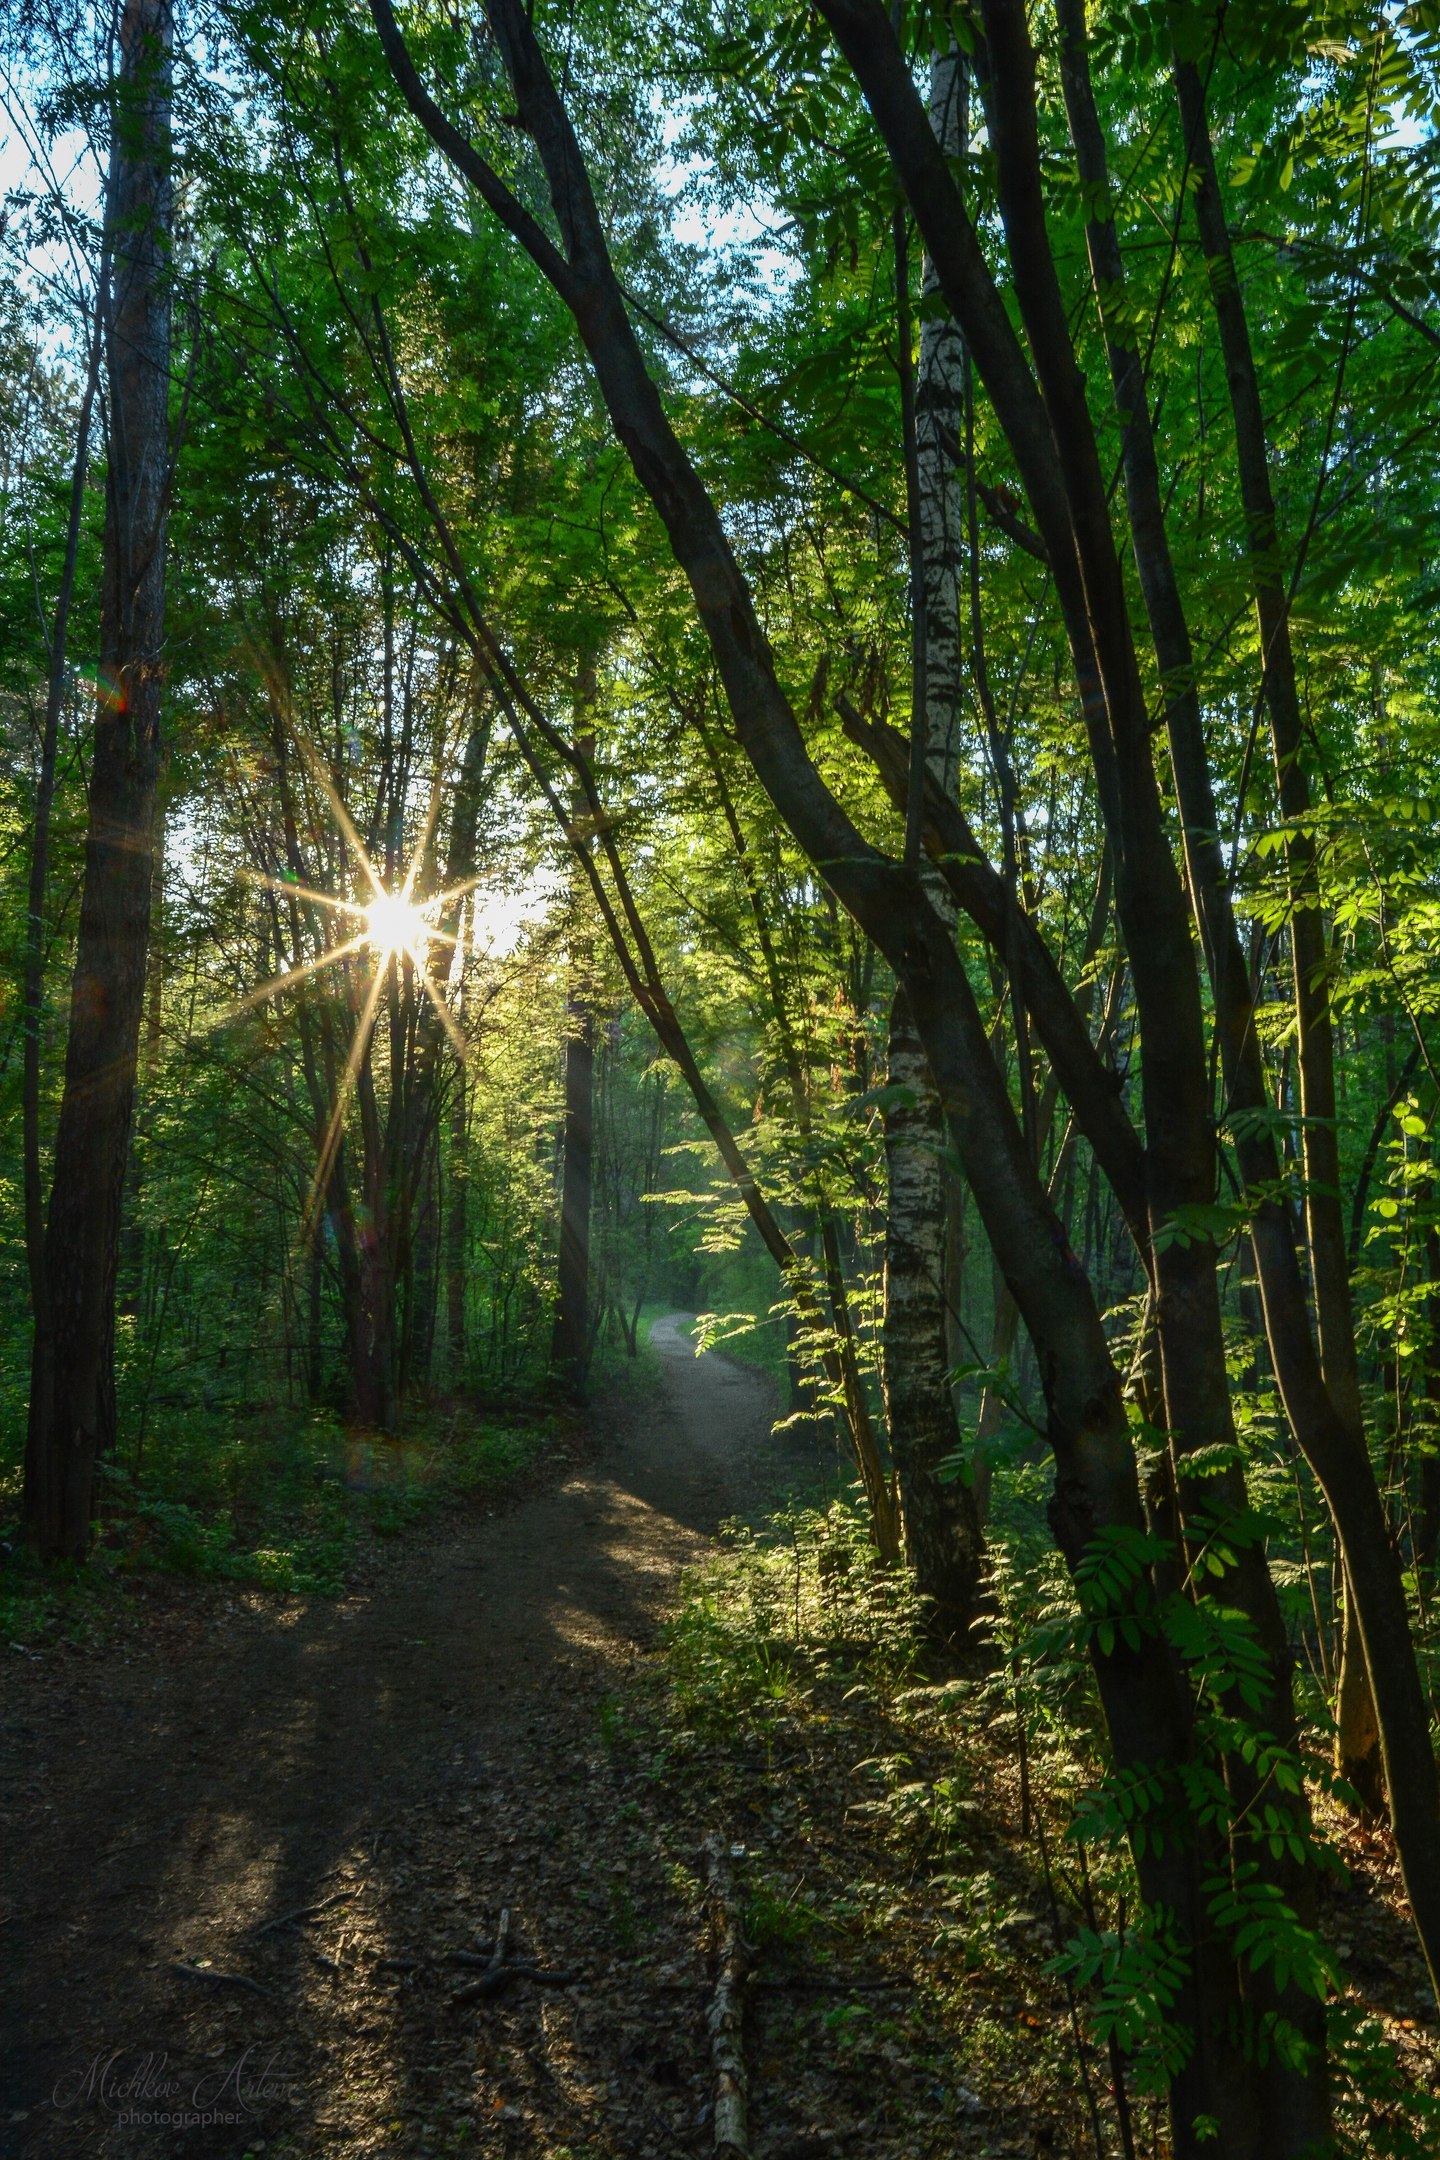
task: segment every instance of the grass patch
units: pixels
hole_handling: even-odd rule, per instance
[[[25,1647],[58,1640],[84,1641],[103,1631],[129,1580],[146,1573],[239,1583],[282,1594],[334,1596],[345,1587],[359,1554],[442,1512],[505,1486],[574,1427],[573,1409],[539,1397],[499,1406],[453,1400],[410,1406],[401,1438],[355,1434],[332,1409],[296,1412],[265,1405],[165,1405],[157,1414],[138,1461],[131,1450],[100,1470],[97,1536],[86,1566],[40,1566],[25,1552],[19,1527],[22,1469],[18,1453],[0,1476],[0,1523],[10,1522],[8,1554],[0,1548],[0,1641]],[[637,1404],[653,1396],[660,1384],[661,1363],[648,1338],[659,1307],[641,1317],[634,1357],[620,1341],[601,1343],[591,1373],[591,1397],[608,1406]]]

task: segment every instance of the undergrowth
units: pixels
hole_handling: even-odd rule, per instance
[[[359,1550],[370,1540],[393,1537],[436,1511],[503,1484],[538,1456],[555,1436],[557,1420],[547,1412],[498,1418],[454,1407],[415,1417],[404,1440],[357,1437],[328,1412],[292,1420],[230,1422],[199,1415],[178,1418],[140,1464],[104,1465],[96,1546],[86,1567],[41,1568],[15,1543],[0,1574],[0,1638],[25,1644],[49,1630],[79,1637],[100,1621],[106,1594],[130,1576],[148,1573],[245,1583],[278,1592],[330,1596],[340,1593]]]
[[[983,2118],[1003,2141],[972,2148],[1000,2152],[1019,2111],[1030,2131],[1064,2138],[1075,2154],[1168,2154],[1163,2091],[1182,2036],[1171,2019],[1176,1977],[1174,1948],[1140,1908],[1128,1848],[1138,1802],[1106,1775],[1102,1730],[1083,1639],[1086,1615],[1022,1496],[994,1529],[988,1649],[963,1672],[935,1672],[925,1651],[922,1610],[904,1573],[879,1567],[855,1504],[784,1511],[759,1528],[730,1527],[722,1556],[692,1579],[664,1640],[662,1700],[651,1710],[652,1775],[673,1791],[675,1808],[735,1836],[744,1858],[747,1928],[763,1961],[852,1968],[877,1957],[906,1965],[916,2013],[888,2038],[907,2063],[944,2058],[947,2135]],[[1369,1971],[1391,1966],[1385,1983],[1363,1991],[1342,1975],[1334,1951],[1271,1915],[1258,1954],[1312,1960],[1316,1987],[1328,1993],[1339,2152],[1368,2160],[1432,2160],[1440,2141],[1433,2059],[1405,2002],[1399,1968],[1411,1955],[1404,1923],[1329,1856],[1328,1934],[1343,1939],[1370,1928]],[[876,2003],[860,1997],[826,2012],[828,2046],[868,2059],[881,2023]],[[917,2153],[932,2151],[924,2103],[904,2130]],[[1304,1761],[1323,1801],[1324,1772],[1313,1752]],[[1237,1924],[1257,1925],[1236,1883]]]
[[[94,1548],[85,1566],[39,1566],[24,1552],[18,1528],[8,1532],[0,1558],[0,1640],[29,1646],[49,1635],[79,1641],[96,1631],[127,1578],[150,1573],[242,1583],[283,1594],[339,1595],[362,1549],[510,1481],[551,1447],[572,1420],[572,1413],[537,1395],[499,1410],[461,1400],[411,1404],[400,1438],[357,1434],[329,1409],[300,1414],[274,1407],[241,1417],[232,1408],[171,1407],[141,1448],[100,1467],[101,1508]],[[637,1357],[602,1353],[594,1370],[594,1392],[611,1403],[645,1399],[657,1386],[657,1366],[645,1322]],[[22,1470],[17,1451],[0,1477],[0,1522],[18,1519]]]

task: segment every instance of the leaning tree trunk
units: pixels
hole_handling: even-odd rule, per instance
[[[901,1491],[906,1551],[939,1633],[962,1642],[979,1609],[983,1548],[972,1488],[941,1467],[961,1443],[948,1376],[946,1289],[949,1198],[941,1104],[902,988],[896,990],[890,1013],[885,1128],[887,1195],[884,1262],[883,1375],[889,1438]],[[964,678],[959,628],[962,508],[951,449],[964,431],[964,348],[953,318],[925,305],[922,314],[911,454],[920,593],[915,635],[924,642],[916,674],[925,767],[948,797],[956,788]],[[963,57],[955,47],[931,62],[931,121],[948,156],[958,155],[964,143],[967,84]],[[926,873],[932,904],[953,924],[955,903],[935,873]],[[928,260],[921,280],[924,302],[932,302],[939,288]]]
[[[1433,1978],[1440,1970],[1440,1880],[1435,1765],[1398,1568],[1369,1459],[1331,1397],[1310,1332],[1304,1288],[1288,1212],[1277,1196],[1279,1169],[1271,1125],[1259,1117],[1246,1118],[1235,1143],[1245,1186],[1257,1197],[1253,1239],[1271,1358],[1291,1429],[1324,1491],[1345,1561],[1351,1608],[1364,1628],[1402,1871]],[[1262,1111],[1269,1105],[1244,956],[1235,925],[1206,757],[1191,643],[1165,535],[1161,488],[1140,360],[1126,317],[1107,305],[1122,292],[1123,270],[1113,220],[1098,211],[1110,196],[1104,146],[1091,95],[1083,13],[1062,0],[1061,21],[1066,50],[1062,76],[1082,179],[1096,208],[1088,233],[1095,284],[1101,298],[1117,404],[1125,415],[1125,475],[1136,564],[1165,685],[1167,725],[1191,884],[1213,990],[1218,1035],[1232,1112]],[[1209,146],[1203,91],[1193,68],[1179,62],[1176,69],[1192,165],[1206,164],[1206,210],[1217,312],[1227,319],[1227,346],[1238,379],[1237,429],[1243,417],[1265,455],[1244,311],[1233,271]]]
[[[104,219],[112,264],[105,319],[108,443],[100,645],[100,695],[95,722],[84,874],[63,1091],[45,1241],[46,1313],[35,1337],[25,1482],[26,1529],[37,1550],[49,1557],[82,1557],[88,1546],[104,1405],[112,1383],[113,1311],[119,1230],[144,992],[151,898],[151,846],[160,762],[171,301],[167,255],[171,222],[170,131],[171,16],[169,0],[126,0],[119,26],[120,58]]]

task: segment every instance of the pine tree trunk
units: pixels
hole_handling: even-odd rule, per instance
[[[45,1240],[46,1322],[35,1334],[24,1507],[29,1537],[45,1556],[80,1558],[87,1550],[94,1507],[94,1470],[113,1373],[113,1310],[119,1231],[144,992],[152,881],[151,849],[161,744],[171,300],[167,259],[172,197],[169,165],[171,17],[168,0],[128,0],[119,23],[120,68],[104,218],[112,263],[105,324],[109,432],[102,584],[100,696],[95,725],[84,873],[63,1092]]]
[[[57,764],[59,727],[67,670],[69,617],[72,604],[89,467],[93,411],[103,350],[104,290],[108,266],[102,262],[90,343],[90,356],[78,418],[63,563],[50,640],[50,660],[32,830],[23,1003],[24,1037],[22,1084],[23,1169],[26,1247],[34,1323],[37,1334],[46,1333],[45,1224],[41,1138],[41,1060],[50,839]]]

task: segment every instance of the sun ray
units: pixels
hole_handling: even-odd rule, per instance
[[[307,738],[297,730],[292,730],[313,777],[327,798],[339,829],[353,852],[371,886],[376,900],[385,898],[385,888],[359,836],[358,832],[321,756]]]
[[[417,962],[417,974],[422,985],[434,1006],[452,1046],[462,1061],[468,1063],[471,1054],[470,1047],[463,1036],[443,994],[434,983],[427,966],[422,962]]]
[[[367,1048],[384,982],[384,971],[377,967],[355,1030],[345,1068],[336,1092],[336,1100],[301,1216],[297,1252],[304,1250],[318,1225],[319,1206],[330,1177],[343,1133],[343,1120]]]
[[[246,879],[276,893],[306,900],[323,906],[335,912],[363,918],[365,910],[362,905],[316,889],[301,885],[290,877],[246,869],[243,873]]]
[[[419,842],[412,854],[410,866],[401,889],[403,898],[408,902],[411,898],[415,881],[422,867],[431,843],[438,818],[446,758],[450,748],[450,737],[447,730],[435,767],[426,817]]]
[[[363,932],[339,946],[331,948],[281,975],[271,979],[243,997],[226,1012],[220,1015],[220,1022],[229,1019],[295,985],[317,975],[322,971],[364,948],[367,942]]]

